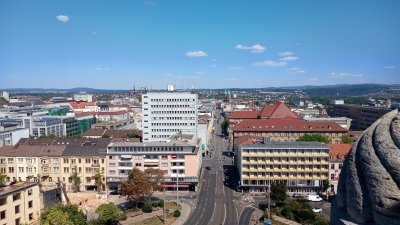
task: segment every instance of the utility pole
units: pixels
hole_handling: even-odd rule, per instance
[[[177,168],[177,172],[176,185],[176,204],[179,205],[178,202],[178,192],[179,178],[179,171]]]
[[[164,223],[165,225],[167,221],[166,220],[166,189],[165,191],[166,187],[165,182],[164,184],[164,197],[163,202],[164,200],[163,205],[164,205],[163,210]]]
[[[272,220],[271,219],[271,208],[270,206],[271,202],[271,196],[270,189],[271,183],[268,187],[268,219]]]

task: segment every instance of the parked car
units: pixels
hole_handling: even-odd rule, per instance
[[[305,196],[301,194],[296,193],[292,195],[292,198],[295,199],[305,199]]]
[[[307,195],[307,201],[315,202],[319,202],[323,200],[319,195],[314,194],[311,194]]]
[[[322,208],[313,208],[312,211],[316,213],[321,213],[322,212]]]

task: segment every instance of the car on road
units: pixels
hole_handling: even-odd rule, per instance
[[[305,199],[305,196],[301,194],[295,193],[292,195],[293,200],[294,199]]]
[[[316,213],[321,213],[322,212],[322,208],[313,208],[312,211]]]
[[[307,195],[307,201],[315,202],[319,202],[323,200],[319,195],[315,194],[311,194]]]

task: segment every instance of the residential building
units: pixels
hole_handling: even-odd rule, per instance
[[[172,88],[167,92],[149,92],[142,95],[142,109],[143,115],[142,119],[143,133],[143,142],[162,141],[166,141],[171,136],[178,133],[193,135],[194,138],[197,138],[198,112],[198,95],[191,92],[180,92],[176,91]]]
[[[94,112],[96,111],[90,112],[86,112],[80,111],[82,112],[76,112],[76,115],[91,115],[95,116],[97,120],[104,122],[115,121],[127,121],[129,118],[129,112],[125,110],[120,110],[122,111],[100,111]]]
[[[352,144],[328,144],[327,146],[329,147],[330,151],[329,172],[329,181],[331,185],[331,189],[329,190],[330,194],[334,194],[337,193],[337,188],[339,180],[339,176],[345,159],[352,148]]]
[[[240,145],[237,154],[236,163],[239,173],[241,186],[244,191],[255,192],[266,192],[269,186],[274,181],[280,181],[286,184],[289,192],[294,193],[317,193],[322,190],[323,181],[328,179],[329,153],[329,148],[324,144],[316,142],[272,142],[265,140],[261,142],[254,142],[251,138]]]
[[[4,225],[9,224],[17,225],[28,224],[39,224],[41,209],[40,211],[39,190],[38,183],[22,182],[19,183],[8,185],[4,187],[0,187],[0,224]]]
[[[22,139],[16,147],[7,146],[0,148],[0,171],[4,173],[8,181],[27,181],[36,182],[40,180],[43,189],[47,190],[57,187],[57,183],[61,181],[65,184],[67,191],[72,191],[72,181],[69,177],[76,171],[81,180],[80,191],[93,190],[97,188],[94,182],[93,176],[99,171],[106,171],[105,157],[107,147],[111,140],[109,139],[85,139],[63,138],[57,139]]]
[[[331,139],[332,143],[341,143],[341,135],[347,134],[347,130],[343,128],[334,122],[324,122],[308,121],[293,119],[274,119],[262,120],[255,119],[251,120],[246,120],[241,122],[233,128],[233,135],[234,139],[238,137],[243,136],[250,135],[248,136],[267,137],[272,141],[289,142],[295,141],[299,138],[305,134],[320,134],[328,136]]]
[[[378,119],[392,110],[389,108],[383,107],[365,106],[346,104],[331,104],[328,111],[329,116],[334,117],[347,117],[352,119],[351,124],[350,130],[356,130],[361,131],[367,129],[371,125]]]
[[[130,171],[135,167],[143,170],[150,168],[163,169],[165,177],[167,190],[176,190],[177,184],[180,190],[186,190],[195,191],[198,185],[202,162],[201,151],[199,151],[199,142],[195,140],[189,135],[180,135],[171,137],[168,142],[118,142],[110,143],[107,150],[106,167],[107,168],[106,175],[108,189],[117,190],[122,181],[126,180]]]
[[[200,143],[199,147],[202,154],[204,156],[207,154],[208,150],[208,143],[210,132],[210,125],[211,117],[210,117],[206,114],[202,116],[199,116],[198,125],[198,129],[197,134],[198,132],[198,138],[200,139]]]
[[[350,129],[352,119],[345,117],[325,117],[317,118],[311,117],[307,117],[303,119],[307,121],[328,122],[335,122],[345,129],[348,130]]]
[[[29,128],[24,128],[21,126],[13,123],[9,123],[7,118],[6,121],[0,119],[0,139],[4,141],[4,145],[14,145],[22,138],[29,138]]]

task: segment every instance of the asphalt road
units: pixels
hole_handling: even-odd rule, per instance
[[[189,219],[185,224],[190,225],[203,225],[207,224],[212,225],[237,225],[239,216],[236,207],[234,206],[233,187],[238,183],[235,169],[232,164],[234,160],[226,153],[229,143],[225,141],[221,133],[220,124],[215,122],[215,135],[212,135],[211,144],[211,148],[214,149],[211,155],[211,158],[207,157],[203,160],[203,177],[200,192],[197,196],[197,204]],[[219,118],[219,122],[223,122],[223,118]]]

